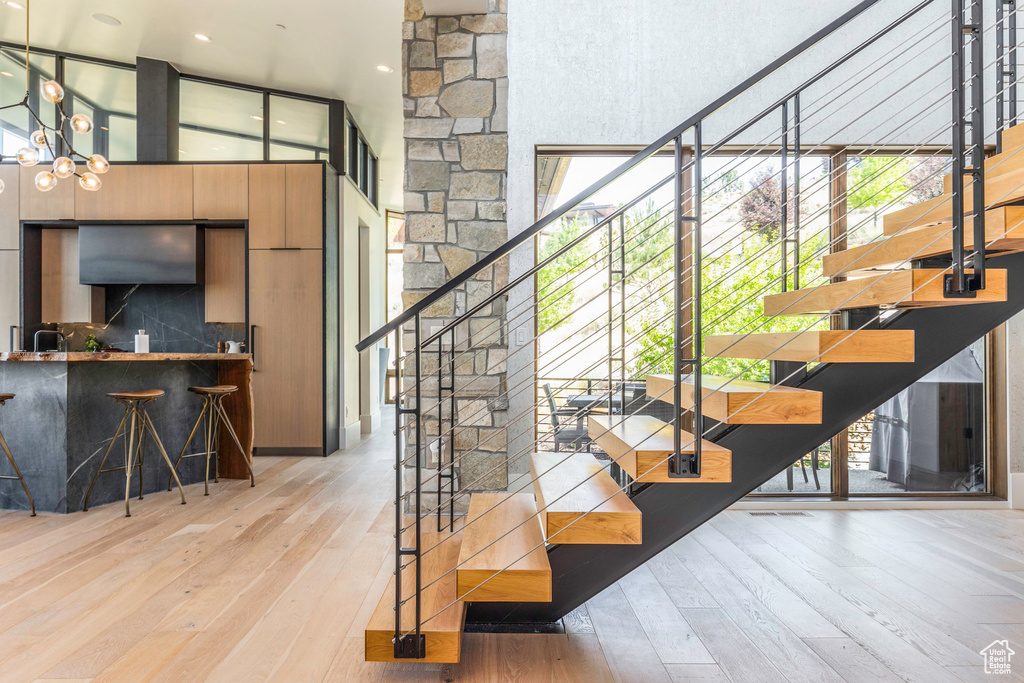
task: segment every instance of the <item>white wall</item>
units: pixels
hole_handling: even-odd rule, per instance
[[[378,393],[378,345],[361,355],[354,348],[366,330],[373,331],[384,324],[385,268],[384,252],[386,240],[386,228],[383,210],[376,210],[347,177],[339,177],[339,239],[341,347],[340,352],[341,391],[340,414],[340,447],[347,450],[359,444],[362,434],[380,423],[380,407],[376,400]],[[360,276],[360,226],[367,230],[369,247],[367,261],[369,268],[363,268],[362,283]],[[361,286],[367,295],[369,305],[361,305]]]
[[[508,225],[512,236],[534,223],[534,159],[536,145],[647,145],[854,6],[857,0],[774,0],[768,3],[745,0],[513,0],[508,4],[509,132]],[[916,82],[907,82],[934,65],[946,63],[950,41],[944,17],[950,6],[945,0],[938,1],[804,95],[805,117],[814,102],[837,86],[869,77],[859,89],[865,96],[819,112],[819,128],[806,134],[803,142],[916,144],[948,142],[948,134],[935,132],[949,125],[950,109],[945,102],[901,130],[892,126],[948,90],[948,67],[941,66]],[[884,0],[832,37],[712,118],[705,133],[706,143],[737,126],[917,4],[917,0]],[[532,370],[530,347],[520,349],[512,331],[509,366],[509,386],[514,386]],[[1010,360],[1010,406],[1024,405],[1024,362]],[[1024,345],[1024,318],[1011,325],[1008,347],[1011,358]],[[755,128],[739,142],[750,143],[777,134],[775,122]],[[1024,429],[1009,434],[1009,453],[1024,453]],[[527,446],[532,434],[510,434],[510,453]],[[510,415],[519,413],[534,397],[511,395]],[[892,64],[891,56],[902,54],[909,65],[887,81],[881,77],[903,63]],[[994,59],[994,34],[986,31],[986,65]],[[529,298],[528,290],[510,295],[509,310]],[[985,25],[994,23],[994,1],[985,1]],[[532,254],[513,260],[512,271],[530,266]],[[995,79],[990,70],[986,80],[986,98],[991,98]],[[1010,470],[1024,473],[1024,457],[1018,455]],[[994,110],[988,106],[987,126],[994,126]],[[882,83],[874,92],[865,92],[868,83]],[[1011,416],[1009,424],[1021,424],[1020,416]],[[1024,507],[1024,480],[1020,496]]]

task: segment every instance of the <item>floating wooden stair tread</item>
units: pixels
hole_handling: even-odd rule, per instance
[[[791,387],[738,379],[730,379],[704,375],[702,379],[702,411],[705,416],[729,424],[820,424],[822,419],[822,396],[820,392]],[[649,375],[646,381],[647,396],[672,404],[674,378],[670,375]],[[685,376],[682,385],[682,404],[686,410],[693,405],[695,393],[692,376]]]
[[[1024,122],[1003,130],[1002,135],[1002,147],[1004,152],[1010,150],[1024,147]]]
[[[531,455],[531,473],[534,480],[534,489],[546,541],[553,544],[640,544],[642,540],[642,517],[640,512],[599,463],[588,453],[541,452]]]
[[[952,220],[952,194],[945,194],[902,209],[883,215],[883,234],[891,236],[905,231]],[[985,179],[985,196],[986,204],[989,209],[1013,203],[1024,199],[1024,168],[1007,173],[994,175]],[[973,192],[966,192],[963,196],[965,212],[973,210]],[[1024,151],[1019,154],[1024,157]]]
[[[826,330],[785,333],[764,333],[760,334],[711,336],[704,339],[705,355],[712,357],[717,357],[800,362],[842,363],[870,363],[913,362],[915,357],[914,330],[858,330],[854,331]]]
[[[936,225],[903,232],[881,240],[824,256],[823,261],[823,275],[829,277],[906,265],[907,261],[952,253],[952,223],[948,221]],[[1024,207],[1015,206],[992,209],[986,212],[985,230],[987,247],[993,251],[1024,251]],[[973,221],[967,220],[965,234],[965,246],[969,249],[973,247]]]
[[[882,306],[892,306],[898,308],[917,308],[975,304],[1006,301],[1007,291],[1006,271],[988,268],[986,272],[986,289],[977,293],[975,298],[943,298],[943,275],[950,271],[941,269],[916,269],[893,271],[888,273],[824,285],[815,288],[765,296],[764,301],[764,316],[822,314],[841,310]]]
[[[410,661],[436,663],[459,663],[461,649],[461,637],[465,614],[465,603],[456,600],[456,572],[450,571],[457,566],[462,538],[461,534],[422,533],[421,537],[422,548],[426,550],[441,542],[439,546],[422,557],[422,576],[421,615],[425,620],[441,610],[440,614],[422,624],[422,631],[426,636],[426,658],[417,660],[395,660],[393,643],[395,622],[394,609],[395,582],[392,578],[371,617],[365,631],[365,660],[379,662]],[[405,558],[411,563],[402,570],[404,598],[415,594],[415,559]],[[402,630],[412,630],[415,625],[415,601],[411,601],[402,606]]]
[[[627,416],[590,415],[588,419],[588,431],[592,439],[635,480],[642,483],[731,483],[732,465],[731,451],[707,440],[702,440],[701,473],[700,478],[673,478],[669,476],[669,464],[667,459],[674,451],[674,427],[653,417],[645,415]],[[694,453],[694,435],[684,430],[681,436],[681,453]]]
[[[984,164],[986,176],[995,177],[1004,175],[1024,169],[1024,150],[1017,148],[1011,149],[1005,147],[1002,153],[986,158]],[[952,174],[945,174],[943,178],[943,194],[951,194],[953,186]],[[965,188],[972,183],[969,177],[964,180]]]
[[[551,602],[551,572],[534,496],[530,494],[475,493],[471,495],[457,572],[458,598],[473,602]]]

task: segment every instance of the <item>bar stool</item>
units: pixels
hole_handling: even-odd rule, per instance
[[[236,385],[220,385],[211,387],[189,387],[188,390],[203,399],[203,407],[190,434],[175,463],[172,474],[183,459],[198,457],[205,457],[206,464],[204,486],[204,495],[209,495],[208,487],[211,457],[216,456],[214,475],[214,482],[219,481],[219,455],[218,448],[221,426],[226,427],[228,432],[242,456],[250,475],[251,487],[255,487],[255,479],[250,457],[242,446],[223,405],[224,398],[238,390]],[[206,452],[184,455],[204,418],[206,419],[204,428]],[[171,481],[169,480],[167,491],[171,490]]]
[[[10,476],[8,475],[0,476],[0,480],[17,480],[21,483],[30,504],[31,516],[36,516],[34,502],[26,483],[21,473],[1,432],[0,433],[0,445],[3,449],[9,462],[15,471],[16,476]],[[7,393],[0,393],[0,406],[4,406],[6,402],[13,399],[16,395]]]
[[[125,471],[125,497],[126,517],[130,517],[130,488],[132,472],[137,461],[139,469],[139,500],[143,499],[143,481],[142,468],[144,460],[143,443],[147,430],[166,463],[171,469],[171,474],[179,489],[182,505],[186,503],[183,488],[176,474],[166,451],[145,408],[149,403],[165,395],[163,390],[146,390],[134,392],[116,392],[106,394],[117,402],[125,406],[125,413],[103,457],[87,492],[83,506],[83,511],[88,510],[88,501],[94,486],[100,474],[106,472]],[[125,453],[125,466],[104,470],[103,467],[118,437],[124,435]],[[126,426],[130,419],[130,428]]]

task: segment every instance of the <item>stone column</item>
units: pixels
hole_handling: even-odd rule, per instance
[[[488,14],[424,18],[410,6],[403,27],[403,71],[406,167],[404,205],[406,216],[404,259],[404,301],[407,308],[508,240],[506,219],[507,121],[506,0],[490,0]],[[505,309],[503,301],[497,301],[459,330],[460,339],[473,349],[460,357],[456,383],[458,429],[454,435],[460,488],[472,490],[504,490],[508,483],[505,425],[507,414],[505,391]],[[428,311],[422,325],[425,335],[484,299],[509,281],[506,260],[484,272]],[[426,357],[423,371],[434,373],[425,390],[436,401],[437,352]],[[426,442],[434,441],[439,431],[436,413],[426,419]],[[459,501],[464,509],[468,496]]]

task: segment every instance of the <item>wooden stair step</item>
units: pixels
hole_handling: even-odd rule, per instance
[[[902,209],[888,213],[883,216],[883,233],[888,236],[898,234],[902,232],[952,220],[952,194],[945,194]],[[989,209],[1013,203],[1024,199],[1024,168],[985,179],[986,208]],[[965,211],[971,211],[973,207],[973,192],[968,192],[963,195]]]
[[[702,377],[702,411],[705,416],[728,424],[820,424],[822,419],[822,396],[820,392],[741,379],[731,379],[706,375]],[[671,404],[673,400],[674,378],[670,375],[649,375],[646,382],[647,396]],[[682,382],[682,404],[686,410],[693,406],[695,394],[692,376],[687,375]]]
[[[642,514],[594,457],[588,453],[538,452],[531,455],[531,473],[544,535],[549,544],[598,544],[637,545],[642,543]]]
[[[365,661],[378,662],[459,663],[461,651],[461,637],[465,616],[466,603],[456,600],[456,571],[450,571],[457,566],[463,534],[442,534],[427,532],[421,534],[421,546],[425,551],[440,543],[437,547],[422,556],[421,582],[425,587],[420,598],[422,619],[427,619],[442,609],[441,613],[423,623],[421,632],[426,635],[426,659],[395,659],[393,642],[395,622],[394,609],[395,583],[393,576],[365,628]],[[415,559],[408,557],[409,564],[402,570],[402,588],[403,598],[413,594],[415,583]],[[401,627],[403,632],[415,629],[415,600],[403,605]]]
[[[1024,152],[1018,148],[1008,149],[1004,148],[1002,153],[986,158],[984,164],[986,176],[993,177],[1003,175],[1024,169]],[[943,178],[943,194],[951,194],[953,186],[952,174],[945,174]],[[971,177],[964,178],[964,186],[969,187],[971,183]]]
[[[589,415],[588,420],[588,432],[592,439],[635,480],[640,483],[729,483],[732,479],[732,464],[731,451],[710,441],[702,440],[700,478],[670,478],[668,458],[674,453],[674,426],[648,415],[623,416]],[[694,453],[694,434],[684,430],[681,436],[681,453]]]
[[[457,572],[457,593],[459,598],[473,602],[551,602],[551,571],[534,496],[529,494],[473,493],[470,498],[467,520],[462,532],[463,536]]]
[[[1013,149],[1024,147],[1024,122],[1003,130],[1002,135],[1002,148],[1004,152]]]
[[[850,309],[876,307],[915,308],[965,305],[1007,301],[1006,271],[988,268],[986,272],[987,287],[974,298],[943,298],[943,275],[951,271],[942,269],[914,269],[894,271],[883,274],[822,285],[812,289],[798,290],[766,296],[764,300],[764,316],[821,314]]]
[[[710,357],[718,357],[799,362],[842,363],[872,363],[913,362],[915,357],[914,330],[826,330],[783,333],[767,333],[740,335],[720,335],[704,337],[704,353]]]
[[[952,222],[947,221],[937,225],[906,231],[881,240],[824,256],[822,271],[825,278],[904,265],[907,261],[952,253],[953,246]],[[991,251],[1024,251],[1024,207],[1001,207],[987,211],[985,225],[986,243]],[[967,220],[965,234],[965,248],[973,248],[973,220]]]

